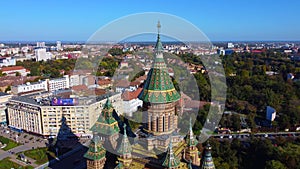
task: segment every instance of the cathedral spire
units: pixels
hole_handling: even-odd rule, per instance
[[[166,157],[162,165],[167,169],[171,169],[171,168],[173,169],[179,167],[180,163],[180,161],[176,155],[174,154],[172,145],[172,141],[170,138],[170,141]]]
[[[176,90],[172,81],[172,80],[169,75],[163,56],[163,51],[164,51],[161,40],[160,39],[160,31],[161,25],[159,21],[157,25],[158,32],[157,39],[155,47],[155,58],[154,63],[148,74],[143,90],[139,95],[139,99],[140,99],[146,102],[155,103],[166,103],[175,102],[180,99],[180,95]]]
[[[198,150],[197,146],[198,142],[194,135],[192,128],[192,121],[190,117],[189,124],[189,131],[186,137],[186,141],[187,147],[185,148],[184,159],[188,162],[190,162],[191,161],[193,165],[198,166],[200,166],[200,152]]]
[[[194,132],[193,134],[192,125],[191,118],[190,116],[189,123],[189,131],[187,137],[187,142],[188,146],[196,146],[198,143],[197,139],[194,137]]]
[[[205,148],[204,156],[203,159],[201,167],[201,169],[215,169],[215,165],[214,165],[211,153],[211,149],[212,149],[209,143],[210,142],[208,142]]]
[[[121,155],[126,155],[131,154],[132,150],[132,149],[131,145],[127,136],[126,128],[126,124],[124,122],[124,132],[122,140],[120,146],[118,150],[118,153]]]
[[[129,168],[132,161],[132,159],[131,155],[132,149],[131,145],[127,136],[126,129],[126,125],[124,122],[124,132],[122,140],[120,145],[117,151],[120,156],[118,157],[119,163],[120,164],[125,168]]]
[[[158,31],[157,40],[155,47],[155,52],[163,52],[164,51],[160,38],[160,30],[161,26],[160,21],[158,21],[157,26]],[[156,55],[159,56],[161,55]]]
[[[192,165],[192,161],[190,160],[189,159],[188,168],[189,169],[193,169]]]

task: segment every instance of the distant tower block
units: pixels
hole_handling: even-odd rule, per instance
[[[180,99],[180,94],[176,90],[169,75],[163,56],[164,49],[160,40],[160,35],[159,33],[161,25],[158,21],[157,29],[158,27],[158,34],[157,41],[155,47],[155,59],[154,63],[152,67],[148,73],[143,90],[139,95],[139,99],[143,100],[143,107],[147,109],[148,112],[145,119],[147,119],[147,123],[144,128],[145,130],[154,135],[160,135],[172,133],[177,127],[178,119],[175,108],[175,102]]]
[[[103,169],[106,159],[105,154],[106,156],[106,151],[103,147],[100,140],[99,136],[95,136],[91,141],[91,144],[89,145],[89,149],[84,156],[87,160],[87,169]]]

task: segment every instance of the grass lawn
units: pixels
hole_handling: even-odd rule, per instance
[[[41,148],[30,150],[26,150],[28,151],[23,152],[25,156],[26,156],[35,160],[36,160],[35,164],[43,164],[49,161],[49,158],[53,159],[54,157],[55,159],[55,154],[52,152],[48,151],[46,147],[42,148]]]
[[[6,144],[7,146],[4,148],[2,149],[6,151],[13,148],[18,146],[22,144],[20,144],[12,140],[2,136],[0,136],[0,142],[2,142],[2,144]]]
[[[0,165],[1,169],[9,169],[13,168],[18,169],[34,169],[34,167],[30,166],[21,166],[18,164],[14,162],[10,161],[10,158],[5,158],[2,160],[0,160]]]

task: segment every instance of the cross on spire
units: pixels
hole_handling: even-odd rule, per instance
[[[161,25],[159,20],[157,24],[158,33],[159,35],[160,31]]]

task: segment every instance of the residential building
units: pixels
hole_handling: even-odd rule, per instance
[[[227,46],[227,48],[234,48],[234,44],[232,43],[228,43]]]
[[[13,96],[3,92],[0,92],[0,124],[5,124],[7,123],[6,112],[7,110],[6,105],[11,98]]]
[[[3,75],[4,73],[10,76],[16,76],[17,71],[21,76],[27,76],[29,73],[30,75],[30,71],[25,68],[22,66],[12,66],[10,67],[2,67],[0,70],[2,71]]]
[[[115,88],[116,92],[120,92],[122,93],[126,91],[133,91],[137,90],[138,87],[140,83],[136,81],[137,82],[130,82],[127,80],[125,79],[121,79],[123,80],[119,80],[115,86]]]
[[[35,53],[36,61],[46,61],[51,59],[52,58],[52,54],[50,52],[46,52],[46,48],[37,48],[39,49],[35,49]]]
[[[37,42],[37,46],[36,44],[37,47],[43,47],[41,48],[46,47],[45,44],[45,42]]]
[[[17,95],[19,95],[23,93],[27,93],[37,91],[48,91],[48,84],[46,80],[42,81],[34,82],[32,83],[28,82],[25,84],[18,85],[14,86],[11,87],[11,90],[12,94]]]
[[[124,108],[123,107],[124,113],[125,114],[131,117],[132,117],[133,113],[137,111],[139,107],[140,108],[141,108],[143,104],[143,101],[139,99],[138,100],[138,96],[142,90],[142,88],[138,88],[137,90],[130,92],[132,91],[125,91],[122,95],[123,104]]]
[[[66,122],[72,132],[78,136],[89,136],[92,134],[90,129],[94,124],[97,120],[99,115],[105,104],[107,98],[109,98],[114,106],[117,113],[122,112],[122,102],[120,93],[109,93],[109,94],[97,97],[90,97],[68,98],[58,98],[42,99],[38,100],[27,97],[22,96],[14,97],[8,102],[7,106],[8,120],[8,124],[10,127],[41,135],[46,137],[49,136],[56,136],[61,126],[61,121],[63,117],[66,118]]]
[[[15,66],[16,64],[16,59],[14,57],[10,56],[6,57],[0,57],[0,67],[7,66]]]
[[[70,78],[69,80],[70,82],[69,81],[70,87],[75,86],[81,85],[83,83],[80,83],[80,75],[76,74],[72,75],[71,74],[69,78]]]
[[[61,41],[57,41],[56,44],[56,50],[58,51],[62,51],[63,50],[62,46]]]
[[[51,79],[48,81],[49,87],[49,91],[52,92],[58,90],[71,88],[70,87],[69,75],[65,75],[61,78]]]
[[[108,79],[99,79],[98,82],[98,88],[102,89],[106,89],[112,87],[112,82],[110,78],[106,78]]]

